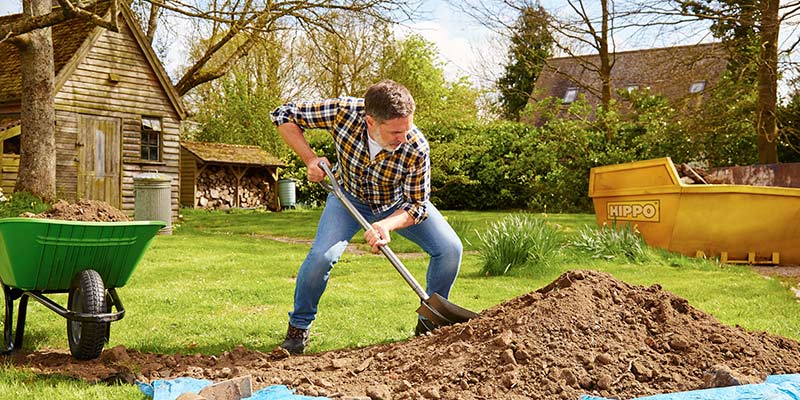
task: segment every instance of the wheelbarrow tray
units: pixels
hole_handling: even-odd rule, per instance
[[[163,221],[93,222],[27,218],[2,218],[0,222],[0,278],[4,285],[30,291],[65,291],[69,289],[74,276],[83,269],[95,269],[102,278],[106,288],[122,287],[126,284],[149,244],[158,231],[166,225]]]

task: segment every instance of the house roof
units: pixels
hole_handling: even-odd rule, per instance
[[[202,161],[208,163],[222,163],[261,166],[265,166],[284,167],[285,165],[281,160],[257,146],[238,145],[217,143],[181,141],[181,146]]]
[[[719,43],[628,51],[611,54],[613,66],[611,76],[612,86],[615,90],[635,87],[640,89],[649,88],[654,93],[662,95],[671,100],[679,100],[690,95],[689,89],[694,82],[705,82],[706,89],[716,83],[724,71],[727,63],[724,50]],[[599,103],[600,78],[593,66],[599,66],[599,55],[593,55],[553,58],[549,59],[536,82],[533,98],[539,100],[548,97],[563,98],[569,88],[577,88],[579,92],[584,93],[589,103]]]
[[[95,37],[105,29],[96,26],[89,21],[81,18],[72,18],[52,27],[52,33],[54,56],[54,71],[56,79],[56,93],[61,88],[76,65],[81,62],[86,52],[80,51]],[[0,46],[0,104],[15,104],[20,102],[21,96],[21,70],[19,53],[15,45],[7,41],[1,41]],[[125,2],[119,2],[118,6],[122,19],[132,31],[133,35],[166,92],[171,102],[182,119],[186,117],[186,111],[174,87],[159,61]],[[94,12],[99,15],[104,15],[109,12],[110,2],[106,0],[99,0],[94,5]],[[0,25],[10,23],[22,18],[23,14],[14,14],[0,17]]]

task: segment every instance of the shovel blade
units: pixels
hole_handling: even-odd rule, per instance
[[[423,301],[419,308],[417,309],[417,313],[421,315],[438,326],[442,326],[451,325],[457,323],[465,322],[478,316],[478,314],[450,302],[437,293],[433,293],[427,301]]]

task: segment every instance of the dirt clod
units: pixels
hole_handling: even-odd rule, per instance
[[[113,361],[122,359],[119,348],[107,349],[102,358],[87,362],[74,361],[65,350],[18,354],[9,359],[20,368],[99,381],[134,365],[142,376],[153,377],[168,366],[171,377],[186,376],[220,379],[249,374],[254,377],[254,390],[274,383],[285,383],[302,394],[337,394],[338,398],[405,399],[575,399],[585,393],[611,398],[628,398],[702,388],[714,384],[760,380],[768,375],[800,372],[800,343],[793,340],[725,325],[656,285],[648,287],[630,285],[598,271],[569,271],[539,291],[528,293],[481,312],[481,316],[466,323],[445,327],[407,341],[303,356],[290,356],[277,352],[264,353],[239,347],[219,356],[176,356],[181,362],[167,366],[169,357],[125,349],[130,361],[123,363]]]

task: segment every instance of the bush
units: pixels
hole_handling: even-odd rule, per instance
[[[483,261],[482,272],[487,275],[503,275],[514,269],[520,269],[531,266],[547,267],[553,264],[564,243],[561,233],[555,228],[542,219],[533,217],[529,215],[510,215],[499,221],[494,223],[483,233],[478,233],[479,242],[478,246],[480,256]]]
[[[636,228],[628,224],[618,228],[615,223],[611,225],[604,224],[601,228],[586,227],[578,232],[577,238],[570,241],[569,245],[581,252],[590,255],[592,259],[620,260],[624,259],[630,262],[641,263],[649,260],[646,243]]]
[[[50,209],[51,205],[45,202],[28,192],[17,192],[4,196],[8,199],[0,203],[0,217],[17,217],[21,214],[27,212],[38,214],[46,211]]]

